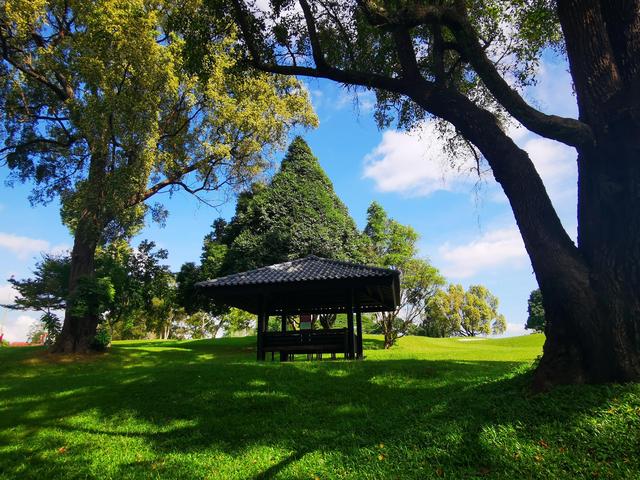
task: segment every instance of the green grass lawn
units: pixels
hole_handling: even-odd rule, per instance
[[[640,385],[559,388],[548,394],[530,395],[527,388],[533,360],[541,353],[542,335],[515,338],[471,341],[409,337],[390,350],[380,350],[381,338],[372,336],[365,339],[366,361],[255,362],[254,338],[172,342],[116,342],[111,352],[70,361],[51,358],[40,348],[0,348],[0,478],[273,478],[299,479],[330,478],[507,478],[640,478]]]

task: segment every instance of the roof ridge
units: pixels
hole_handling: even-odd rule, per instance
[[[397,272],[398,270],[390,268],[381,267],[365,264],[343,260],[334,259],[330,259],[325,257],[319,257],[315,255],[310,255],[304,258],[313,257],[322,261],[334,263],[351,266],[360,267],[376,270],[388,272]]]

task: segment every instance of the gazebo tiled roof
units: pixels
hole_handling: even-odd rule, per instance
[[[311,255],[303,258],[200,282],[196,286],[202,289],[204,293],[224,304],[238,307],[253,313],[266,308],[270,314],[300,313],[345,312],[355,300],[363,311],[386,311],[393,310],[399,302],[399,271],[342,261],[332,260]]]
[[[197,285],[201,287],[231,286],[288,283],[286,282],[300,282],[349,279],[359,279],[379,277],[386,277],[397,273],[393,270],[323,258],[312,255],[303,258],[217,278],[201,282]]]

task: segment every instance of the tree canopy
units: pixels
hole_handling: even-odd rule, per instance
[[[378,329],[384,336],[384,348],[390,348],[398,338],[409,333],[422,318],[429,300],[445,282],[440,272],[426,260],[417,257],[416,243],[419,235],[411,226],[403,225],[389,217],[381,205],[373,201],[367,211],[367,223],[363,232],[369,240],[368,256],[369,262],[380,267],[399,269],[401,273],[400,294],[400,302],[396,309],[390,312],[376,312],[373,317]]]
[[[446,290],[442,289],[435,293],[428,303],[425,313],[425,317],[422,327],[428,335],[440,337],[453,336],[473,336],[505,333],[507,325],[505,317],[498,312],[498,299],[485,287],[481,285],[472,285],[465,291],[461,285],[451,284]]]

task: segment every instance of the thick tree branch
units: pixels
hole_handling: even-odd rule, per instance
[[[488,58],[485,51],[480,45],[471,25],[466,20],[462,20],[456,15],[448,14],[443,16],[443,23],[451,29],[455,36],[460,49],[489,90],[500,104],[516,119],[529,130],[544,137],[559,141],[574,147],[592,145],[594,141],[593,135],[589,126],[581,121],[575,119],[545,114],[530,106],[515,89],[510,86],[497,70],[494,63]]]
[[[412,39],[407,29],[403,27],[395,27],[391,31],[404,78],[414,81],[424,81],[419,69],[413,44]]]
[[[501,128],[498,121],[492,113],[476,105],[463,95],[448,89],[437,89],[428,95],[424,95],[419,91],[412,92],[411,98],[426,110],[454,125],[462,135],[478,148],[489,164],[496,180],[502,187],[510,203],[535,271],[560,276],[568,270],[586,272],[584,261],[576,246],[564,229],[551,202],[544,185],[527,152],[519,148]],[[550,259],[554,259],[550,267]]]
[[[28,150],[29,148],[39,144],[50,145],[66,148],[70,147],[73,142],[73,138],[68,142],[61,142],[57,140],[43,137],[38,137],[25,142],[13,145],[8,145],[0,149],[0,153],[4,153],[13,151],[22,152]]]
[[[408,85],[406,81],[373,73],[346,69],[338,69],[327,65],[312,67],[285,65],[280,65],[265,61],[256,42],[256,37],[250,22],[250,14],[241,0],[233,0],[236,20],[242,32],[248,50],[250,54],[252,65],[259,70],[271,73],[287,75],[297,75],[318,78],[327,78],[341,83],[362,86],[368,88],[378,88],[402,94]]]
[[[478,37],[471,24],[461,14],[460,9],[435,5],[425,5],[418,2],[407,2],[404,7],[393,11],[387,11],[365,0],[359,0],[360,4],[372,25],[382,28],[391,29],[401,26],[408,28],[424,25],[446,25],[455,36],[457,48],[472,66],[492,94],[508,112],[528,129],[544,137],[556,140],[574,147],[593,145],[594,139],[590,127],[586,124],[575,119],[545,114],[530,106],[515,89],[510,86],[500,74],[493,63],[487,56],[484,48],[480,45]]]
[[[480,150],[492,168],[495,178],[502,186],[512,206],[515,216],[536,271],[554,272],[560,274],[566,269],[585,270],[584,263],[576,247],[564,229],[552,205],[542,181],[527,153],[518,147],[501,128],[495,116],[490,112],[478,106],[465,96],[451,89],[436,87],[432,83],[411,81],[403,78],[388,78],[368,72],[357,72],[339,69],[329,66],[320,68],[283,66],[264,63],[250,25],[249,14],[239,0],[235,0],[236,16],[246,42],[257,68],[270,72],[330,79],[343,83],[373,87],[408,96],[426,111],[449,122]],[[583,124],[575,120],[554,118],[537,112],[530,107],[507,85],[508,91],[498,90],[508,97],[508,102],[515,111],[523,113],[519,119],[526,124],[535,123],[539,131],[554,126],[563,132],[562,136],[575,140],[583,133]],[[550,258],[541,258],[540,252],[557,259],[553,268],[535,268],[548,263]],[[386,22],[390,29],[399,25]],[[427,8],[423,10],[433,13],[435,9]],[[565,125],[564,131],[557,123]],[[537,119],[538,123],[532,120],[532,115]]]
[[[57,73],[55,75],[60,85],[57,85],[47,78],[45,74],[23,64],[13,57],[11,48],[4,34],[0,33],[0,44],[1,58],[17,70],[36,81],[49,88],[60,100],[65,101],[70,98],[72,98],[74,94],[73,90],[63,77]],[[0,29],[6,30],[5,25],[0,25]]]
[[[326,68],[327,66],[318,36],[314,18],[309,3],[305,0],[299,0],[299,3],[303,11],[309,37],[312,49],[312,55],[317,68]]]

